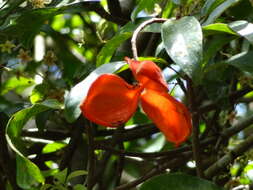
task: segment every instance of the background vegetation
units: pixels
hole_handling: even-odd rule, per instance
[[[120,190],[139,189],[143,190],[156,189],[167,189],[188,190],[195,189],[216,190],[224,188],[231,189],[252,189],[253,177],[253,156],[251,148],[253,144],[252,124],[253,120],[252,110],[253,92],[253,53],[252,49],[253,39],[253,9],[251,0],[102,0],[79,1],[67,0],[1,0],[0,5],[0,184],[0,189],[13,190],[35,190],[42,189],[61,190],[72,189],[76,190],[95,189],[105,190],[114,189]],[[165,140],[163,136],[139,108],[135,114],[126,125],[124,129],[109,129],[90,123],[81,116],[78,106],[94,77],[103,73],[116,73],[129,82],[134,82],[129,68],[123,60],[125,56],[133,57],[130,42],[133,33],[140,24],[154,17],[169,19],[164,23],[154,23],[149,25],[138,35],[137,44],[139,60],[153,60],[163,69],[171,94],[185,103],[192,113],[193,123],[192,135],[187,142],[176,148]]]

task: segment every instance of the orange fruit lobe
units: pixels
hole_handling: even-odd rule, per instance
[[[135,111],[137,107],[140,94],[143,88],[140,86],[134,86],[127,83],[121,78],[116,75],[112,74],[103,74],[96,79],[92,84],[84,101],[81,103],[80,108],[84,116],[91,121],[100,125],[111,127],[117,127],[128,121]]]
[[[186,107],[171,96],[169,94],[163,93],[148,89],[145,89],[141,95],[141,104],[144,111],[148,116],[156,125],[165,136],[168,141],[173,142],[177,146],[184,142],[189,135],[190,135],[192,126],[191,121],[191,117]]]
[[[161,91],[168,92],[168,89],[167,84],[164,78],[163,78],[161,69],[153,62],[151,61],[139,61],[133,60],[127,57],[125,57],[126,62],[128,63],[133,74],[137,81],[138,81],[146,88],[158,91]]]

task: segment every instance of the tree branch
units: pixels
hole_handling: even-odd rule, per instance
[[[253,124],[253,115],[243,120],[238,122],[238,123],[231,127],[224,130],[221,134],[223,137],[230,137],[237,133],[241,131],[250,125]]]
[[[87,135],[88,137],[88,169],[87,184],[87,188],[88,190],[92,190],[94,178],[95,166],[95,162],[94,145],[94,139],[93,132],[92,123],[86,120],[86,127],[85,125]]]
[[[216,162],[207,169],[204,173],[207,178],[211,178],[215,175],[220,171],[228,166],[228,164],[232,162],[235,158],[241,155],[251,147],[253,146],[253,135],[251,135],[247,138],[241,143],[233,149],[233,150],[226,154]]]
[[[59,167],[60,170],[62,170],[67,167],[68,167],[70,162],[71,162],[73,155],[74,152],[79,141],[82,137],[82,134],[85,124],[82,117],[80,117],[72,126],[73,129],[72,132],[70,141],[64,154],[60,164]]]
[[[181,154],[179,158],[174,159],[168,162],[162,163],[158,165],[157,166],[157,167],[152,169],[144,175],[141,177],[129,183],[121,185],[121,186],[116,187],[116,189],[114,190],[128,190],[142,183],[148,179],[159,174],[163,173],[167,168],[171,168],[171,169],[175,168],[180,165],[181,165],[187,161],[187,157],[188,158],[193,154],[189,152],[187,152],[182,154]]]
[[[197,175],[200,177],[204,177],[203,171],[202,168],[201,155],[200,151],[199,132],[199,121],[200,117],[197,111],[197,103],[192,81],[189,77],[187,80],[187,86],[189,98],[190,105],[190,109],[193,114],[192,115],[192,123],[193,127],[192,132],[192,146],[193,156],[196,163],[196,165]]]

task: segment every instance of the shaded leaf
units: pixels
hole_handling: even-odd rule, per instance
[[[87,175],[88,174],[87,171],[83,170],[77,170],[69,174],[66,181],[68,182],[73,178],[84,175]]]
[[[219,5],[225,1],[226,0],[208,0],[206,1],[205,2],[205,3],[201,10],[201,15],[203,16],[207,16],[212,11]]]
[[[58,180],[58,182],[62,183],[60,184],[65,184],[67,178],[68,170],[66,167],[65,169],[59,172],[54,175],[54,178]]]
[[[234,66],[244,72],[248,72],[252,74],[253,74],[253,66],[252,62],[253,58],[253,51],[248,51],[250,52],[243,52],[233,56],[225,62],[227,63]]]
[[[18,155],[16,156],[17,170],[17,182],[18,186],[25,189],[29,189],[30,188],[38,182],[42,183],[44,182],[44,178],[39,169],[37,166],[26,158]]]
[[[7,141],[11,148],[19,155],[18,162],[21,163],[20,167],[23,167],[24,164],[24,168],[19,168],[22,170],[26,170],[26,174],[25,178],[30,179],[25,182],[21,182],[24,180],[21,175],[20,179],[20,183],[27,186],[33,184],[35,180],[40,183],[44,181],[44,178],[41,173],[38,167],[24,156],[22,149],[23,148],[23,144],[21,140],[21,133],[24,126],[30,118],[40,113],[49,109],[59,109],[62,107],[61,106],[57,101],[53,100],[48,100],[38,104],[36,104],[28,108],[22,110],[14,114],[10,119],[6,127],[6,135]]]
[[[193,17],[184,17],[178,20],[169,20],[164,23],[162,27],[162,37],[163,43],[167,52],[171,58],[184,72],[193,77],[196,82],[200,79],[200,75],[196,72],[201,68],[202,52],[202,32],[201,27],[198,21]]]
[[[97,56],[97,61],[96,65],[99,66],[103,64],[108,63],[111,59],[115,51],[119,46],[123,42],[131,37],[133,32],[138,26],[142,21],[147,20],[145,19],[141,19],[137,24],[130,22],[128,23],[120,29],[120,31],[111,39],[106,43]]]
[[[227,0],[214,9],[208,17],[206,21],[203,24],[204,26],[212,23],[226,10],[230,7],[241,1],[242,0]]]
[[[211,190],[221,190],[223,189],[210,182],[209,181],[192,176],[181,173],[175,173],[173,174],[165,174],[154,177],[148,180],[141,185],[140,190],[152,190],[156,189],[163,190]]]
[[[87,76],[84,80],[80,82],[72,88],[67,96],[66,95],[65,102],[65,115],[66,119],[70,122],[73,122],[80,116],[81,112],[79,106],[81,102],[86,96],[90,86],[97,78],[99,76],[102,74],[107,73],[112,73],[118,70],[127,63],[122,61],[120,62],[114,62],[106,64],[103,65],[99,67]]]

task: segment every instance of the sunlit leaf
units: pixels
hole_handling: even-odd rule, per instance
[[[0,88],[0,91],[2,95],[10,91],[10,90],[14,90],[18,93],[22,93],[25,89],[33,85],[34,84],[34,80],[31,78],[21,77],[17,77],[15,76],[5,81]]]
[[[246,21],[237,21],[230,23],[228,26],[235,32],[241,36],[245,38],[253,45],[253,24]]]
[[[233,35],[237,35],[236,34],[233,30],[231,30],[228,24],[220,23],[214,23],[216,24],[212,24],[202,27],[203,31],[203,32],[205,35],[205,36],[213,34],[225,33]]]
[[[195,17],[184,17],[178,20],[169,20],[164,23],[162,27],[162,37],[163,43],[167,52],[173,61],[178,65],[179,65],[182,70],[190,76],[197,82],[200,78],[200,74],[196,72],[199,71],[201,67],[202,55],[202,32],[201,27],[199,23]]]
[[[42,149],[42,153],[45,153],[43,154],[54,152],[59,150],[63,148],[68,144],[60,142],[59,142],[56,142],[48,144]]]

